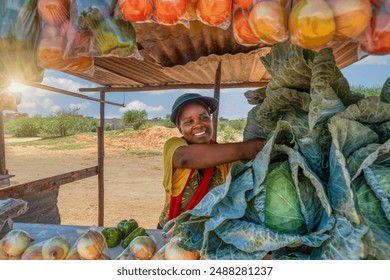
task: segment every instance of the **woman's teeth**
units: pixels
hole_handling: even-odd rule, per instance
[[[204,130],[203,132],[196,133],[193,135],[197,136],[200,136],[206,133]]]

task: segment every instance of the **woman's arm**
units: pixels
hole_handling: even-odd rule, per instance
[[[179,147],[174,153],[173,158],[173,168],[203,169],[222,164],[229,163],[240,160],[249,160],[254,159],[258,152],[260,152],[264,145],[265,140],[263,139],[256,138],[243,142],[220,144],[193,144],[186,146]]]

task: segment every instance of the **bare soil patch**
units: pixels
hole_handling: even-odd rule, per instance
[[[137,155],[128,151],[162,151],[164,142],[171,137],[180,135],[176,128],[171,129],[163,127],[155,126],[142,131],[118,133],[115,138],[105,138],[105,200],[104,204],[105,214],[104,222],[106,227],[116,225],[120,220],[132,218],[136,219],[140,225],[146,228],[155,228],[164,202],[164,193],[162,185],[163,167],[162,156],[146,153]],[[8,145],[14,138],[6,137],[6,165],[10,174],[16,175],[11,181],[11,185],[24,183],[64,173],[97,165],[97,136],[79,135],[77,139],[77,144],[86,144],[86,148],[74,150],[50,150],[44,146],[12,146]],[[61,186],[58,201],[58,205],[61,217],[61,223],[69,225],[96,225],[98,214],[98,188],[97,175],[89,178]]]

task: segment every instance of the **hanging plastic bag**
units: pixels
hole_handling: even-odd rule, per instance
[[[66,20],[62,25],[60,29],[66,32],[65,36],[67,40],[66,46],[64,52],[64,58],[67,59],[82,57],[92,57],[92,48],[93,48],[91,35],[85,32],[78,30],[70,20]]]
[[[288,23],[288,14],[290,6],[290,1],[282,0],[266,0],[262,1],[254,1],[252,6],[249,11],[248,22],[252,30],[260,39],[262,43],[269,45],[273,45],[277,43],[283,42],[287,40],[289,36],[287,25]]]
[[[233,0],[233,16],[232,18],[233,32],[235,39],[238,44],[246,46],[267,45],[273,45],[287,40],[289,36],[287,26],[288,22],[287,21],[288,15],[291,9],[291,4],[292,0]],[[266,3],[258,5],[261,1]]]
[[[115,14],[115,18],[125,20],[129,22],[145,22],[150,21],[153,14],[153,0],[118,0],[116,7]]]
[[[38,11],[40,19],[41,19],[45,22],[52,25],[60,25],[65,21],[69,19],[69,9],[70,5],[69,0],[38,0]]]
[[[37,54],[39,62],[42,66],[48,69],[59,70],[66,70],[79,73],[86,73],[93,74],[93,56],[79,56],[72,58],[64,58],[67,44],[67,36],[69,25],[69,20],[65,20],[61,25],[52,25],[42,21],[39,39],[38,43]]]
[[[225,30],[229,28],[231,21],[232,6],[233,6],[232,0],[198,0],[197,5],[196,11],[197,15],[197,18],[205,24],[221,28]]]
[[[92,37],[93,47],[91,52],[95,56],[100,56],[113,55],[121,57],[127,57],[133,55],[136,50],[135,32],[133,27],[130,23],[120,19],[114,19],[114,7],[118,0],[86,0],[84,1],[72,1],[71,6],[70,15],[72,24],[80,31],[89,33]]]
[[[0,4],[0,17],[2,21],[0,28],[0,66],[0,85],[3,86],[8,84],[13,80],[21,82],[40,83],[43,79],[44,69],[38,66],[36,55],[36,42],[38,34],[38,23],[37,0],[3,0]]]
[[[157,23],[167,25],[172,25],[180,23],[184,24],[187,27],[189,27],[189,23],[186,19],[186,14],[187,0],[153,0],[154,6],[154,19]]]
[[[327,0],[327,2],[330,6],[332,10],[335,21],[336,28],[333,40],[342,41],[348,41],[356,38],[362,34],[369,24],[371,18],[372,12],[372,8],[371,4],[369,0]]]
[[[301,0],[294,2],[289,18],[289,26],[290,38],[292,43],[306,49],[316,49],[324,47],[331,41],[333,40],[336,30],[336,25],[332,9],[328,3],[324,0]]]
[[[254,32],[250,26],[248,19],[249,15],[249,11],[239,8],[235,8],[234,11],[232,25],[233,23],[233,32],[236,42],[242,45],[250,46],[252,45],[256,45],[260,43],[260,39],[258,35]]]
[[[390,54],[390,1],[386,1],[376,1],[376,5],[373,5],[373,14],[369,25],[364,32],[359,38],[360,43],[359,48],[360,56],[365,54],[380,55]]]

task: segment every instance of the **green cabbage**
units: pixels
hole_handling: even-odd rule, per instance
[[[288,162],[286,161],[276,168],[272,170],[266,178],[265,220],[265,225],[269,228],[273,230],[285,233],[303,233],[305,230],[304,218],[300,210],[299,200],[297,195]]]
[[[261,259],[266,253],[271,253],[273,259],[313,259],[320,260],[349,259],[390,259],[390,132],[389,81],[387,82],[380,98],[366,98],[350,91],[348,83],[337,68],[330,49],[321,50],[317,53],[286,44],[280,44],[273,47],[268,55],[260,59],[273,78],[266,88],[266,95],[249,113],[243,139],[262,137],[267,139],[262,151],[252,161],[234,163],[225,183],[211,190],[195,208],[180,215],[174,222],[183,238],[181,246],[190,250],[199,250],[202,255],[212,259]]]

